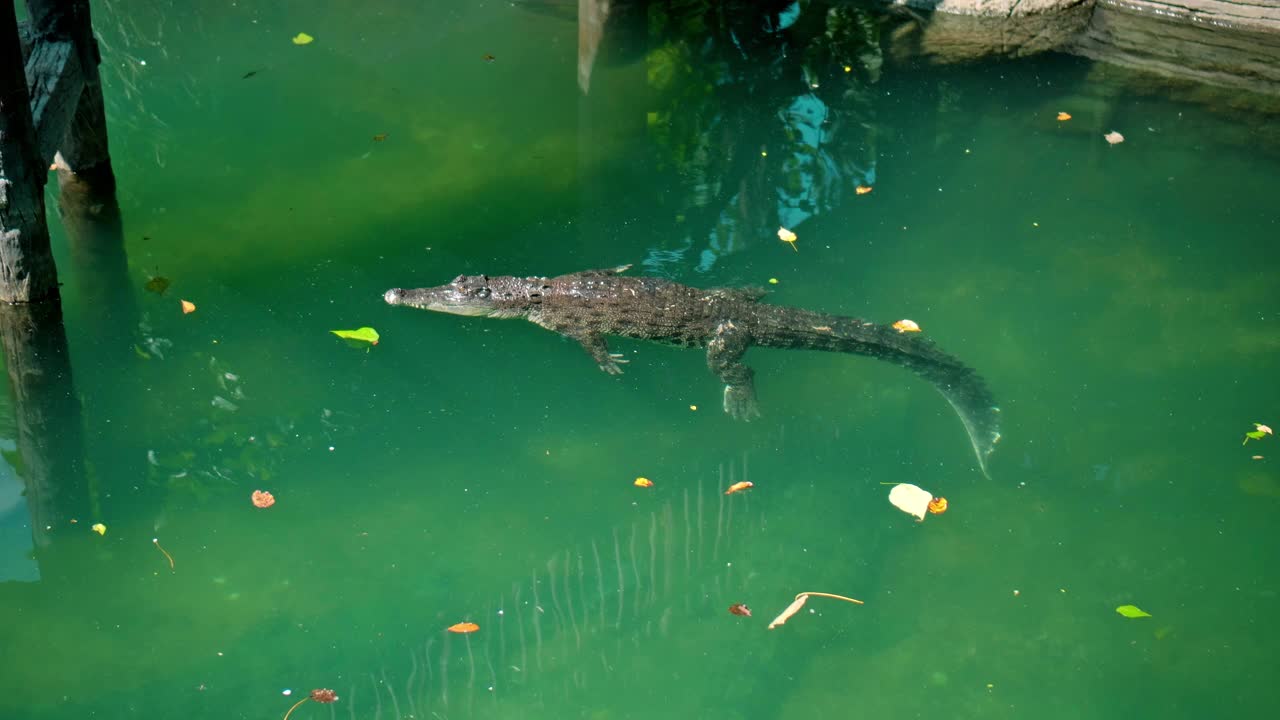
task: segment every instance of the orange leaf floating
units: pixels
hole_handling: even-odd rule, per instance
[[[915,332],[920,332],[922,331],[919,325],[914,321],[907,319],[903,319],[893,323],[892,327],[900,333]]]
[[[251,495],[251,499],[254,506],[260,508],[270,508],[275,502],[273,495],[268,491],[255,490]]]
[[[476,631],[480,628],[477,624],[469,622],[461,622],[453,625],[447,628],[448,632],[463,634],[471,633]]]
[[[330,689],[320,688],[312,690],[309,695],[309,699],[315,702],[326,704],[336,702],[339,698],[334,690]]]
[[[863,185],[859,185],[855,187],[855,193],[858,195],[863,195],[872,192],[874,186]]]
[[[319,703],[327,704],[336,702],[339,698],[333,689],[319,688],[311,691],[309,695],[296,702],[286,713],[283,720],[287,720],[293,711],[302,704],[309,700]]]
[[[638,487],[647,488],[653,487],[654,483],[647,478],[643,477],[637,477],[633,484]]]
[[[751,617],[752,613],[747,605],[740,603],[731,604],[728,609],[731,614],[747,617]]]
[[[181,304],[182,310],[184,314],[190,314],[196,310],[195,304],[190,302],[186,300],[181,300]]]
[[[1072,116],[1068,113],[1064,112],[1059,112],[1057,115],[1057,120],[1061,122],[1071,120]]]
[[[928,512],[932,514],[941,514],[947,511],[948,505],[947,499],[943,497],[935,497],[928,503],[927,508]]]
[[[743,481],[732,484],[724,493],[727,495],[733,494],[753,487],[753,482],[747,481]]]

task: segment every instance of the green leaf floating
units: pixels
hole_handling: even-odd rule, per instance
[[[355,330],[331,330],[332,333],[344,339],[367,342],[371,345],[377,345],[380,337],[377,331],[370,327],[362,327]]]
[[[1250,439],[1259,440],[1273,432],[1269,426],[1254,422],[1255,430],[1245,433],[1245,439],[1242,444],[1247,444]]]
[[[1148,617],[1152,617],[1152,615],[1133,605],[1122,605],[1116,608],[1116,612],[1125,617],[1131,619]]]

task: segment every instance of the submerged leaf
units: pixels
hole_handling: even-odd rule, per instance
[[[447,628],[447,631],[453,633],[465,634],[474,632],[480,629],[477,624],[469,622],[461,622],[453,625]]]
[[[163,295],[171,285],[171,281],[167,278],[158,275],[150,278],[144,286],[145,290],[159,295]]]
[[[195,304],[188,301],[184,299],[185,300],[181,300],[181,306],[183,314],[190,314],[196,310]]]
[[[292,42],[296,45],[305,45],[313,42],[314,38],[305,32],[301,32],[292,38]]]

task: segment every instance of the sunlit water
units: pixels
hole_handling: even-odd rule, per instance
[[[1250,125],[1151,93],[1139,98],[1083,61],[1058,57],[942,71],[889,63],[873,84],[864,67],[816,50],[802,67],[803,36],[738,33],[754,56],[670,24],[606,40],[585,97],[576,85],[578,35],[573,4],[462,4],[448,11],[387,2],[374,9],[233,3],[194,12],[156,2],[95,5],[132,290],[126,302],[98,294],[53,219],[73,366],[88,435],[89,517],[46,530],[51,543],[35,550],[12,440],[0,485],[0,716],[7,718],[277,718],[314,687],[335,688],[339,702],[299,706],[292,717],[414,718],[1263,717],[1274,708],[1279,497],[1274,436],[1240,446],[1253,422],[1278,423],[1276,153],[1250,143]],[[890,322],[907,317],[985,376],[1003,405],[1004,438],[984,479],[951,408],[930,386],[883,362],[814,353],[753,350],[764,419],[741,425],[720,413],[720,389],[700,352],[615,340],[631,362],[621,379],[599,373],[578,346],[525,322],[457,318],[385,306],[384,289],[441,284],[459,273],[552,274],[627,263],[693,285],[767,285],[771,301]],[[949,512],[918,523],[886,502],[893,482],[913,482],[950,500]],[[857,596],[865,606],[815,599],[783,628],[764,628],[802,590]],[[369,325],[382,334],[377,347],[351,347],[328,332]],[[275,493],[274,508],[252,507],[253,489]],[[156,274],[173,282],[162,296],[143,289]],[[1114,611],[1126,603],[1153,615],[1132,621]],[[443,631],[464,620],[481,626],[468,636]],[[780,224],[798,233],[794,248],[777,240]],[[723,488],[743,479],[755,488],[727,497]],[[748,603],[753,618],[730,615],[729,604]]]

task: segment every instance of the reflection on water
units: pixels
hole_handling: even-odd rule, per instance
[[[729,616],[727,607],[745,597],[757,578],[753,567],[781,567],[790,562],[765,542],[769,514],[746,494],[726,496],[722,489],[749,476],[746,459],[721,466],[716,482],[702,481],[633,521],[553,555],[488,603],[459,618],[481,625],[473,635],[434,631],[419,643],[407,642],[382,654],[392,665],[372,673],[350,672],[343,695],[352,717],[393,718],[499,718],[613,715],[603,703],[626,708],[636,695],[652,692],[650,673],[686,664],[676,657],[704,627],[738,620]],[[671,712],[678,707],[651,697],[653,712]],[[735,669],[721,667],[704,675],[703,681]],[[712,689],[702,703],[720,694]]]
[[[795,231],[811,218],[841,206],[859,189],[875,185],[877,157],[874,89],[883,65],[877,15],[851,4],[805,3],[693,3],[653,10],[648,19],[653,46],[646,59],[655,106],[648,118],[650,132],[674,203],[662,207],[674,222],[671,243],[651,250],[644,267],[664,275],[684,270],[667,266],[693,262],[699,272],[711,272],[720,257],[773,239],[779,226]]]

